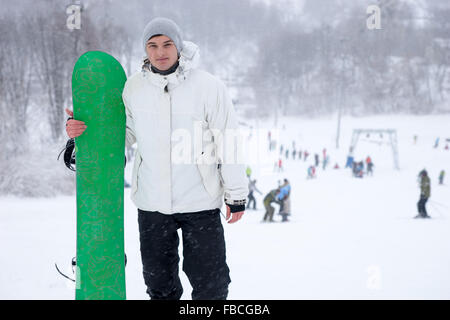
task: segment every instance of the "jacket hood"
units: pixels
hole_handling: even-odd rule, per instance
[[[193,69],[198,67],[200,61],[200,57],[199,48],[195,43],[188,41],[183,41],[183,48],[181,52],[180,51],[179,65],[180,71],[183,72]]]

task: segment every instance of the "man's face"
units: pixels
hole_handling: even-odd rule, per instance
[[[178,58],[178,54],[177,49],[173,41],[168,37],[164,35],[159,36],[155,36],[148,40],[146,45],[146,49],[147,55],[150,61],[151,65],[162,71],[168,70],[172,65],[174,65]]]

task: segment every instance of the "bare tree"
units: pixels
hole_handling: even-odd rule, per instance
[[[32,50],[27,44],[27,38],[22,36],[26,33],[26,21],[18,19],[11,15],[3,17],[0,23],[1,30],[9,29],[7,33],[1,33],[0,40],[0,91],[2,99],[0,99],[0,113],[2,120],[0,123],[0,144],[3,150],[2,154],[8,159],[12,158],[17,154],[23,152],[26,144],[27,130],[26,121],[30,98],[31,77],[32,65],[30,57],[32,56]]]

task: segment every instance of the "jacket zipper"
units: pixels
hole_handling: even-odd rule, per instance
[[[172,214],[173,208],[173,201],[172,184],[172,153],[171,155],[172,145],[171,137],[172,129],[172,110],[171,99],[170,95],[168,91],[168,84],[166,84],[164,88],[164,93],[166,96],[168,100],[169,104],[169,169],[170,173],[169,177],[170,195],[170,211]]]
[[[139,156],[139,162],[136,169],[136,180],[135,184],[136,182],[136,187],[133,193],[134,195],[137,192],[138,188],[138,182],[139,172],[142,162],[142,158],[138,152],[137,156]]]

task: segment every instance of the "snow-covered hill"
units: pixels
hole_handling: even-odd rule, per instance
[[[444,185],[437,185],[440,170],[450,171],[450,150],[445,150],[445,139],[450,137],[450,116],[381,116],[366,118],[343,118],[340,149],[335,149],[336,119],[328,118],[313,120],[297,118],[280,119],[278,129],[263,121],[247,123],[253,127],[252,140],[258,138],[258,132],[265,142],[268,130],[279,133],[277,151],[268,152],[264,145],[258,149],[259,155],[250,165],[258,187],[264,194],[277,186],[278,181],[287,178],[291,183],[292,214],[290,223],[281,223],[277,214],[275,223],[260,223],[264,214],[261,195],[257,194],[257,211],[248,210],[238,223],[229,225],[224,221],[227,244],[227,255],[232,277],[229,299],[401,299],[450,299],[450,189],[447,181]],[[55,261],[65,272],[70,273],[70,259],[75,255],[76,207],[75,196],[49,199],[25,199],[10,197],[0,197],[0,299],[74,299],[74,286],[61,277],[54,268]],[[140,258],[136,208],[129,198],[130,189],[125,190],[127,277],[127,299],[147,299]],[[392,128],[398,131],[400,171],[393,170],[392,152],[385,136],[362,136],[355,151],[355,159],[364,160],[369,154],[375,163],[374,176],[356,180],[344,167],[353,128]],[[432,183],[430,200],[427,207],[432,219],[426,220],[413,219],[419,194],[417,175],[424,167],[428,170]],[[284,172],[273,171],[274,160],[278,159],[280,143],[291,150],[292,140],[303,152],[306,148],[310,154],[308,161],[284,159]],[[325,171],[319,166],[316,179],[306,180],[306,168],[313,163],[315,152],[321,157],[324,147],[330,156],[330,165]],[[185,291],[182,298],[190,299],[190,285],[185,275],[180,272]],[[440,147],[433,148],[436,137],[440,137]],[[132,167],[128,165],[126,173],[129,182]],[[414,134],[418,136],[417,143],[412,142]],[[336,162],[342,169],[332,169]]]

